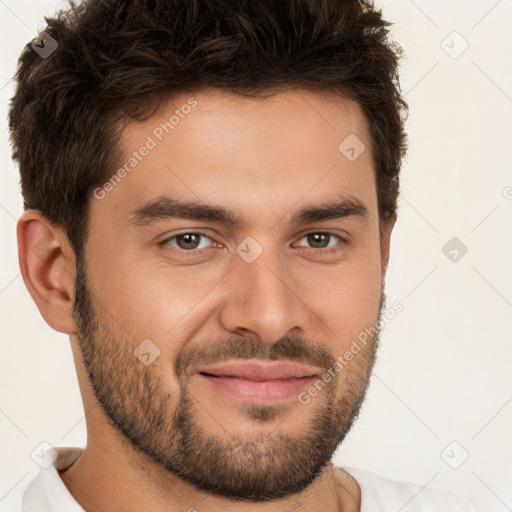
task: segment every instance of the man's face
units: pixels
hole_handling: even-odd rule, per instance
[[[305,91],[289,92],[265,99],[254,99],[209,90],[177,97],[147,122],[127,125],[122,138],[128,164],[118,178],[91,200],[90,233],[83,259],[77,259],[77,284],[74,311],[80,348],[96,398],[111,422],[145,458],[209,492],[239,499],[262,500],[281,497],[304,489],[323,469],[350,428],[364,398],[379,338],[370,339],[348,364],[335,365],[362,331],[376,324],[385,302],[375,175],[367,126],[358,104]],[[353,200],[339,215],[298,217],[300,210]],[[199,215],[171,214],[170,199],[180,202],[193,202],[203,207]],[[234,225],[218,214],[205,216],[205,206],[223,210],[241,222]],[[318,382],[330,369],[331,380],[319,386]]]

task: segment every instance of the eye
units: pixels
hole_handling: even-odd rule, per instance
[[[325,245],[326,241],[330,240],[334,237],[342,242],[342,246],[346,241],[339,236],[329,232],[311,232],[302,237],[299,241],[306,239],[308,243],[312,244],[312,249],[319,249],[315,252],[320,252],[327,253],[334,252],[342,249],[337,243]]]
[[[158,243],[160,246],[169,245],[175,247],[183,252],[194,253],[202,250],[209,247],[201,246],[200,242],[202,237],[211,241],[213,240],[203,233],[199,232],[184,232],[165,239]]]
[[[171,236],[157,243],[161,247],[165,247],[172,251],[177,251],[184,255],[194,256],[214,247],[222,247],[221,245],[212,240],[212,238],[201,232],[184,232]],[[347,243],[342,237],[330,232],[310,232],[303,236],[299,241],[306,240],[310,245],[309,249],[313,250],[314,253],[325,254],[337,252],[343,249],[343,245]],[[201,241],[206,239],[206,244],[201,244]],[[337,243],[333,238],[338,239],[341,243]],[[207,241],[213,242],[213,245],[207,243]],[[335,243],[326,243],[332,241]],[[305,247],[300,244],[299,247]]]

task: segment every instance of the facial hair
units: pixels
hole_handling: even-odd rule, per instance
[[[217,362],[229,359],[286,360],[316,365],[327,371],[335,365],[336,359],[324,345],[296,337],[283,337],[270,346],[247,338],[238,337],[198,346],[186,345],[178,354],[171,369],[142,364],[134,355],[135,341],[110,317],[92,296],[88,287],[84,258],[77,254],[76,262],[77,270],[73,311],[81,355],[94,394],[111,426],[145,459],[164,468],[202,491],[235,500],[266,501],[285,497],[304,491],[329,463],[336,449],[347,435],[358,415],[366,394],[379,342],[380,328],[373,329],[374,333],[358,354],[307,404],[259,406],[249,405],[244,412],[254,424],[253,432],[240,434],[225,427],[226,436],[214,435],[197,416],[203,406],[190,392],[187,370],[192,364]],[[271,422],[286,421],[286,408],[310,407],[299,434],[286,434],[279,427],[280,423],[272,430],[262,428]],[[178,383],[178,391],[171,391],[168,384],[171,378]],[[382,290],[379,320],[387,298]]]

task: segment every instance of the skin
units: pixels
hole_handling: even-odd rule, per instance
[[[364,397],[379,340],[375,338],[306,406],[295,399],[258,408],[213,389],[194,372],[194,361],[244,358],[251,354],[266,360],[273,354],[282,360],[301,360],[327,369],[334,359],[346,352],[357,335],[378,320],[383,307],[390,238],[397,216],[384,221],[380,235],[375,173],[367,122],[357,102],[304,90],[289,90],[267,99],[254,99],[209,89],[173,97],[147,122],[126,124],[120,141],[128,156],[143,145],[154,129],[192,96],[198,105],[102,199],[91,198],[89,217],[90,232],[83,259],[84,272],[77,274],[77,260],[63,231],[34,210],[25,211],[18,222],[19,259],[24,281],[46,322],[55,330],[69,334],[86,416],[88,443],[82,456],[60,476],[77,501],[87,511],[189,510],[206,511],[359,511],[361,497],[357,481],[327,461],[350,428]],[[235,229],[219,223],[171,218],[143,226],[130,224],[130,212],[146,201],[165,194],[227,208],[246,219],[247,226]],[[174,464],[201,473],[191,464],[202,458],[207,476],[215,462],[201,444],[206,434],[228,474],[253,478],[274,490],[274,497],[255,494],[247,501],[228,497],[229,491],[214,493],[179,473]],[[368,218],[353,216],[295,226],[290,223],[291,215],[302,206],[318,204],[342,194],[356,197],[368,208]],[[209,249],[188,257],[176,238],[159,247],[158,242],[177,234],[199,231],[206,235],[196,244]],[[179,461],[177,411],[188,414],[190,459]],[[350,133],[365,143],[367,150],[351,162],[337,148]],[[145,365],[133,355],[137,345],[148,338],[161,352],[151,365]],[[264,251],[249,264],[235,250],[250,235]],[[305,234],[329,232],[349,240],[345,245],[335,236],[316,248]],[[305,470],[302,454],[317,462],[314,475]],[[339,252],[321,256],[322,247],[339,245]],[[324,450],[311,451],[313,439]],[[280,488],[272,478],[285,476]],[[72,311],[75,300],[83,311]],[[37,249],[46,244],[43,258]],[[294,481],[295,491],[285,491]]]

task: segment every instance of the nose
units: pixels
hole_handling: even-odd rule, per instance
[[[311,311],[305,304],[307,297],[300,296],[301,290],[294,290],[293,270],[285,268],[282,259],[277,251],[265,250],[255,261],[248,263],[237,256],[232,270],[223,281],[223,293],[225,297],[220,315],[222,327],[231,332],[246,337],[250,337],[262,343],[271,344],[294,331],[306,331],[311,318]]]

